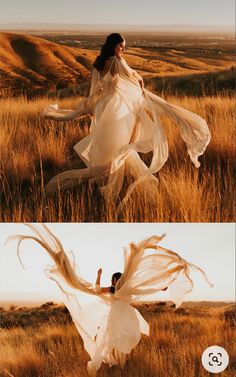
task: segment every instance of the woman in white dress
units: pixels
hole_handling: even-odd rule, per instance
[[[59,109],[57,104],[46,106],[43,112],[43,116],[50,119],[67,121],[73,119],[78,119],[87,114],[92,114],[90,134],[83,139],[74,146],[75,151],[85,163],[88,168],[69,170],[55,176],[46,186],[46,192],[54,192],[59,189],[64,190],[75,186],[85,179],[98,183],[100,191],[106,200],[116,201],[120,193],[125,175],[132,177],[134,181],[129,187],[123,200],[121,206],[125,204],[137,184],[149,180],[157,183],[157,178],[153,175],[161,169],[168,157],[168,144],[159,117],[162,113],[176,123],[180,130],[181,135],[186,144],[190,158],[196,167],[201,166],[197,158],[203,154],[210,140],[210,132],[204,119],[197,115],[181,107],[167,102],[145,88],[142,78],[136,71],[130,68],[122,56],[125,48],[125,40],[120,34],[114,33],[107,37],[106,41],[93,65],[89,93],[88,97],[82,98],[75,110]],[[150,166],[146,165],[140,157],[139,153],[147,153],[153,152]]]
[[[22,241],[28,239],[34,240],[46,250],[55,264],[45,271],[47,276],[55,281],[63,293],[64,302],[68,309],[75,325],[82,338],[84,346],[90,357],[87,367],[89,374],[95,376],[102,363],[106,363],[110,366],[119,365],[123,368],[128,355],[139,342],[142,334],[149,335],[149,326],[138,310],[131,305],[150,296],[168,288],[170,299],[175,303],[176,307],[180,306],[186,294],[193,290],[193,282],[190,275],[192,270],[200,272],[209,285],[212,286],[203,270],[185,260],[176,253],[158,245],[165,235],[149,237],[137,243],[131,243],[124,249],[124,264],[123,273],[114,273],[112,280],[112,287],[100,288],[101,269],[99,269],[95,286],[82,278],[78,271],[73,253],[66,253],[60,241],[45,225],[41,227],[30,224],[29,226],[34,235],[16,235],[9,238],[18,240],[18,253]],[[89,296],[93,304],[87,301]]]

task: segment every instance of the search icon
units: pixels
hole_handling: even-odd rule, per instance
[[[216,345],[214,346],[209,347],[203,352],[202,357],[202,364],[204,368],[208,371],[212,373],[219,373],[226,369],[228,365],[229,361],[229,356],[226,350],[222,347]]]

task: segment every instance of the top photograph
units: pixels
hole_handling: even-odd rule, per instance
[[[234,2],[211,1],[187,2],[162,1],[120,2],[115,3],[93,1],[87,2],[69,0],[58,5],[38,3],[30,4],[25,0],[20,3],[12,1],[1,5],[0,28],[0,115],[1,121],[0,156],[0,222],[235,222],[234,154],[235,150],[235,63]]]

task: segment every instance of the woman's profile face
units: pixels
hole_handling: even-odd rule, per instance
[[[126,42],[124,41],[123,41],[119,43],[115,46],[114,53],[119,59],[123,53],[125,49]]]

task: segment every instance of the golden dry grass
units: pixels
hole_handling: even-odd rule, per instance
[[[234,344],[235,329],[232,322],[226,320],[222,313],[222,308],[194,308],[190,310],[183,309],[175,312],[168,307],[156,309],[150,309],[141,312],[150,324],[150,337],[143,336],[140,343],[130,354],[126,366],[122,372],[117,366],[109,369],[107,365],[103,365],[97,374],[98,377],[104,377],[108,376],[119,377],[204,377],[211,375],[201,366],[201,355],[204,349],[211,345],[220,345],[228,351],[230,359],[229,367],[223,372],[224,377],[233,377],[235,372],[235,361],[236,352]],[[7,329],[0,329],[0,377],[87,377],[86,367],[89,357],[83,347],[81,339],[73,324],[69,323],[61,324],[49,321],[39,326],[22,328],[18,327]]]
[[[73,150],[73,145],[86,135],[89,131],[89,118],[78,121],[58,122],[43,119],[41,113],[44,106],[49,103],[58,103],[60,107],[72,108],[76,105],[77,99],[73,98],[61,100],[57,99],[53,101],[46,97],[29,101],[25,97],[2,99],[0,105],[0,117],[2,126],[0,130],[1,176],[1,198],[0,221],[9,222],[21,222],[25,221],[34,222],[97,222],[111,222],[115,221],[136,222],[234,222],[234,193],[233,176],[235,110],[235,102],[233,98],[220,96],[210,97],[168,97],[167,100],[195,112],[207,120],[212,135],[212,139],[204,155],[200,159],[202,164],[199,169],[194,168],[187,155],[186,148],[180,136],[177,126],[165,118],[163,123],[168,139],[170,152],[168,161],[157,175],[159,179],[159,184],[150,194],[150,190],[140,186],[134,191],[122,214],[117,219],[114,205],[107,208],[96,186],[84,183],[73,190],[56,194],[54,197],[45,197],[44,186],[51,177],[64,170],[83,166]]]

